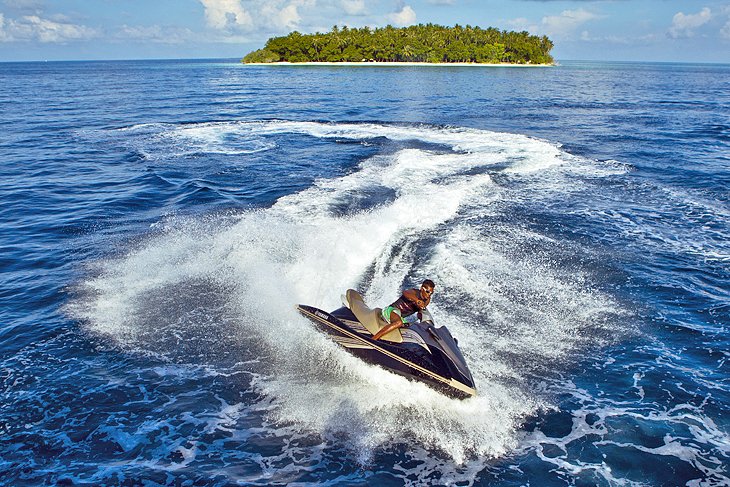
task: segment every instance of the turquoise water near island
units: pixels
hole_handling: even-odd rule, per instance
[[[6,485],[541,485],[726,485],[730,480],[730,384],[728,380],[730,302],[730,65],[563,62],[552,68],[466,67],[244,66],[233,60],[0,63],[0,483]],[[458,338],[480,395],[461,402],[350,357],[294,311],[297,302],[334,310],[347,287],[359,288],[373,306],[390,303],[402,287],[415,285],[428,276],[438,284],[430,312]]]

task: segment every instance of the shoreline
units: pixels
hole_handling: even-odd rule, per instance
[[[313,61],[309,62],[284,62],[262,63],[240,63],[244,65],[259,66],[375,66],[379,67],[390,66],[427,66],[450,67],[516,67],[520,68],[549,67],[553,67],[558,64],[528,64],[506,63],[469,63],[465,62],[451,63],[408,62],[379,62],[375,61],[371,62],[318,62]]]

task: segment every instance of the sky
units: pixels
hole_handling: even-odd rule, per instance
[[[262,47],[269,37],[287,34],[295,30],[304,33],[329,31],[333,25],[356,27],[404,26],[421,23],[432,23],[451,26],[455,24],[523,31],[550,37],[555,44],[552,54],[558,60],[644,61],[730,63],[730,0],[290,0],[0,0],[0,61],[219,58],[240,58],[252,50]]]

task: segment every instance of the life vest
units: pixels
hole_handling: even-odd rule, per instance
[[[412,302],[405,297],[405,295],[401,295],[391,306],[398,309],[402,318],[412,315],[420,310],[414,302]]]

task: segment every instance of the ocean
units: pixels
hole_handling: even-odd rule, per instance
[[[1,63],[0,72],[0,485],[197,485],[730,486],[730,65],[561,61],[558,66],[521,69],[507,67],[245,66],[232,59],[169,61]],[[346,288],[359,289],[371,306],[384,306],[427,277],[437,284],[430,311],[457,339],[479,389],[476,398],[459,401],[351,357],[294,310],[298,303],[334,310]]]

